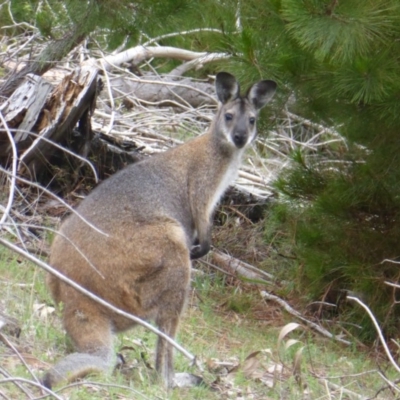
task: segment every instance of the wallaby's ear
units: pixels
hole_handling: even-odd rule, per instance
[[[240,95],[240,87],[234,76],[226,72],[221,72],[216,75],[215,87],[216,85],[216,92],[219,100],[224,104],[234,99]]]
[[[247,98],[253,103],[254,107],[258,110],[265,106],[273,97],[275,93],[277,85],[274,81],[270,80],[263,80],[253,85],[248,91]]]

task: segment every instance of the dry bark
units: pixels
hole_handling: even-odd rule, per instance
[[[55,148],[52,143],[63,145],[73,142],[72,134],[74,127],[78,124],[79,133],[82,137],[80,148],[74,149],[79,154],[86,156],[89,148],[89,144],[93,137],[90,120],[91,114],[93,110],[100,83],[97,69],[93,67],[83,67],[75,70],[64,78],[60,84],[54,88],[41,77],[29,74],[21,85],[1,108],[3,114],[8,126],[14,132],[14,140],[17,146],[19,159],[19,174],[31,176],[37,176],[55,153]],[[5,167],[9,163],[10,145],[5,130],[0,130],[0,161]]]

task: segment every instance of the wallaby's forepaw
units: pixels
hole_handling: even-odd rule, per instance
[[[174,378],[174,387],[182,388],[186,387],[190,387],[199,386],[204,383],[203,378],[199,376],[188,373],[175,373]]]
[[[192,247],[190,250],[190,259],[193,260],[200,258],[207,254],[210,250],[210,244],[207,242],[202,245],[200,244],[192,246]]]

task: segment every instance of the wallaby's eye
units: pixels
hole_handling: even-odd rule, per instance
[[[249,119],[249,123],[252,125],[254,125],[256,120],[254,117],[250,117]]]
[[[225,116],[225,120],[227,121],[231,121],[233,119],[233,115],[230,113],[226,113]]]

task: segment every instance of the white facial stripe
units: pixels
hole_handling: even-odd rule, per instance
[[[250,121],[252,118],[256,121],[257,113],[252,105],[245,99],[238,99],[225,106],[221,106],[218,122],[218,131],[225,139],[228,144],[235,148],[244,148],[251,144],[255,138],[256,134],[256,124],[251,124]]]

